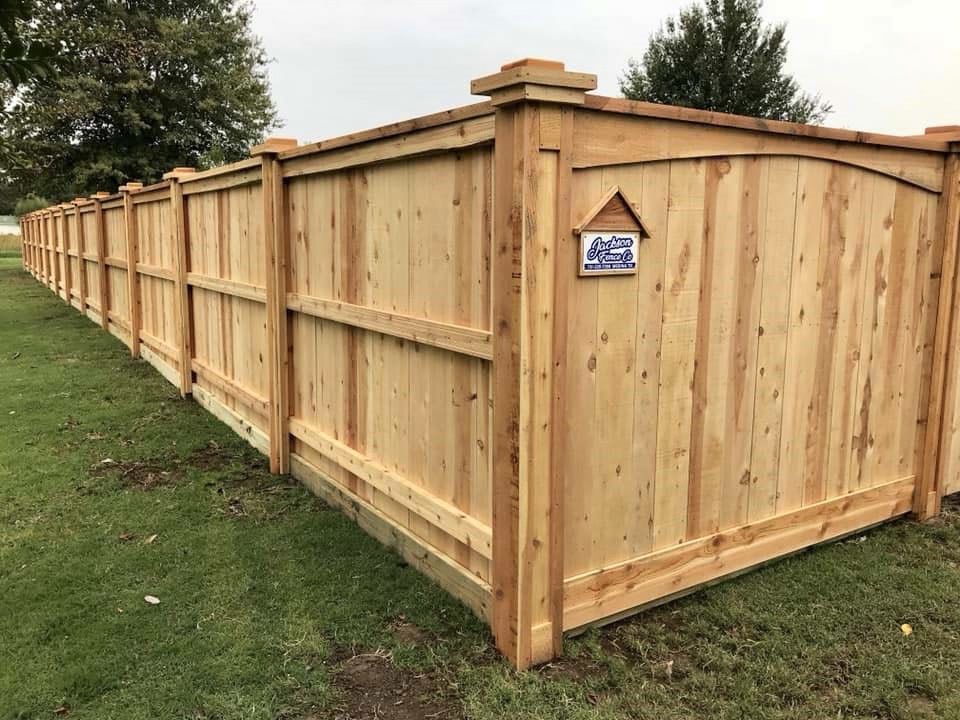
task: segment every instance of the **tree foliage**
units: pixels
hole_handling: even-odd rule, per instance
[[[833,108],[819,96],[802,93],[796,80],[784,70],[788,47],[785,24],[765,25],[760,16],[761,0],[705,0],[705,5],[694,4],[681,11],[678,18],[671,17],[651,38],[641,62],[631,59],[619,85],[626,98],[794,122],[821,123]]]
[[[15,203],[13,214],[18,217],[34,211],[49,207],[52,203],[45,198],[40,197],[33,193],[29,193]]]
[[[34,79],[21,86],[8,102],[12,110],[0,136],[0,147],[8,148],[8,182],[23,191],[31,191],[60,200],[102,189],[112,189],[129,180],[158,181],[164,172],[181,165],[205,166],[212,157],[226,162],[248,156],[248,152],[277,121],[266,74],[267,57],[258,39],[251,33],[251,6],[237,0],[63,0],[39,5],[27,31],[29,41],[60,48],[51,77]]]
[[[42,76],[49,74],[54,53],[51,48],[40,42],[26,40],[23,34],[23,28],[31,19],[34,7],[32,0],[0,0],[0,78],[15,87],[33,77]]]

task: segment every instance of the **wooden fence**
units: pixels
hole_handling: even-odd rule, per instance
[[[960,128],[934,128],[922,137],[893,137],[772,122],[594,96],[595,77],[541,61],[524,61],[473,82],[472,91],[491,101],[306,146],[276,138],[253,150],[251,159],[202,173],[179,167],[148,188],[136,183],[22,217],[25,267],[270,457],[272,471],[292,473],[490,621],[499,648],[520,668],[560,653],[562,633],[620,616],[757,564],[910,512],[922,520],[938,513],[941,495],[960,489],[960,379],[951,349],[958,347],[957,247],[960,230]]]

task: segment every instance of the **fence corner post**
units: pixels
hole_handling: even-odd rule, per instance
[[[915,489],[912,514],[917,521],[924,521],[939,514],[944,488],[943,454],[950,451],[948,433],[953,405],[960,390],[960,367],[951,348],[956,348],[960,331],[957,315],[960,310],[960,279],[957,274],[960,263],[960,126],[927,128],[928,137],[950,141],[950,151],[946,158],[938,232],[942,238],[943,255],[934,342],[928,406],[926,410],[927,425],[924,435],[924,444]]]
[[[492,567],[493,607],[491,623],[498,648],[520,669],[550,660],[561,652],[563,623],[563,470],[553,459],[557,442],[558,384],[562,381],[566,326],[566,284],[575,271],[569,245],[574,107],[584,105],[586,92],[597,87],[595,75],[568,72],[560,62],[527,59],[501,66],[501,72],[471,81],[471,93],[490,96],[495,113],[493,249],[491,264],[493,307],[493,446]]]
[[[196,169],[189,167],[177,167],[163,175],[163,179],[170,181],[170,194],[176,266],[175,271],[175,291],[179,348],[179,389],[182,398],[192,394],[193,377],[192,370],[193,349],[191,295],[187,279],[189,264],[188,238],[186,223],[186,211],[181,178],[194,174]]]
[[[267,275],[266,290],[266,326],[268,351],[269,405],[269,460],[271,473],[288,474],[290,469],[289,411],[289,373],[290,369],[287,304],[287,255],[288,249],[285,212],[285,190],[279,153],[297,147],[296,139],[272,137],[251,149],[251,156],[261,158],[262,207]]]
[[[127,256],[127,277],[131,357],[140,358],[141,300],[139,290],[139,280],[137,272],[138,254],[138,241],[136,221],[132,199],[132,195],[141,190],[144,184],[137,182],[129,182],[118,189],[122,195],[125,221],[125,233]]]

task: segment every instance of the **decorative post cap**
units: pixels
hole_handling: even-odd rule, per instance
[[[174,169],[166,173],[162,177],[163,180],[176,179],[196,173],[195,168],[191,167],[175,167]]]
[[[143,188],[143,182],[128,182],[127,184],[123,185],[118,188],[120,192],[124,192],[131,193],[136,192]]]
[[[563,62],[533,58],[526,58],[502,65],[500,72],[473,80],[471,86],[471,94],[490,96],[492,105],[497,106],[528,100],[580,105],[584,104],[586,92],[597,88],[597,76],[592,74],[566,71]]]
[[[298,147],[298,142],[295,138],[275,137],[269,137],[262,143],[251,148],[250,155],[254,157],[266,154],[275,154]]]
[[[90,199],[94,200],[98,200],[107,197],[109,197],[110,193],[103,191],[98,191],[90,196]]]
[[[88,202],[88,199],[85,197],[77,197],[71,202],[74,204],[84,204]]]

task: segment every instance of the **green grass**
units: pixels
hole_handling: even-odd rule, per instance
[[[923,526],[904,521],[787,560],[567,643],[569,658],[533,672],[515,673],[493,654],[487,630],[463,607],[289,479],[270,477],[260,456],[191,401],[183,401],[159,375],[21,271],[19,258],[0,259],[0,510],[0,719],[58,717],[136,720],[150,718],[327,718],[352,705],[357,717],[375,717],[366,698],[383,686],[407,683],[406,703],[383,702],[379,718],[401,717],[427,694],[444,717],[497,718],[960,718],[960,514],[949,504],[943,520]],[[350,671],[355,653],[374,662],[372,674]],[[147,594],[161,598],[157,607],[143,602]],[[913,635],[903,635],[900,624],[912,624]]]

